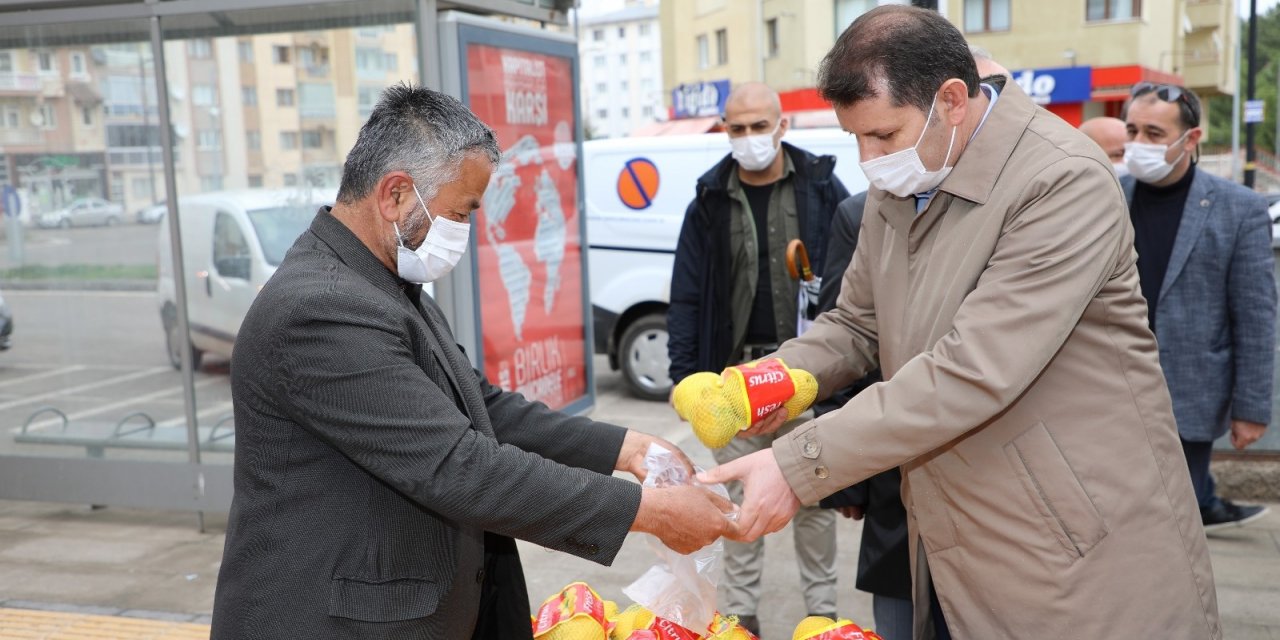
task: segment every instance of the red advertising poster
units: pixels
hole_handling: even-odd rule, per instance
[[[485,375],[493,383],[559,409],[586,395],[586,338],[582,295],[580,216],[577,204],[577,171],[573,75],[569,58],[474,43],[466,45],[469,107],[495,131],[504,154],[488,188],[474,224],[478,245],[480,317]]]

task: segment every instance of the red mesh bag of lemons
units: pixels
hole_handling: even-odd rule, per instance
[[[737,433],[750,427],[780,407],[786,408],[788,419],[794,419],[810,407],[817,395],[818,385],[813,375],[805,370],[788,368],[782,360],[770,358],[727,368],[719,375],[709,372],[696,373],[685,378],[674,389],[673,404],[680,417],[689,422],[700,441],[711,449],[720,448],[728,444]]]
[[[740,625],[736,616],[724,616],[717,612],[703,640],[759,640],[759,638]]]
[[[811,616],[802,620],[796,628],[793,634],[793,640],[884,640],[871,630],[864,630],[850,620],[845,619],[835,620],[821,616]]]
[[[533,623],[533,635],[538,640],[609,640],[610,623],[606,611],[607,604],[616,613],[616,605],[603,599],[586,583],[574,582],[546,600],[541,606]]]

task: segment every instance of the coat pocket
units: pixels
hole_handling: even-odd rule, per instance
[[[1062,546],[1074,557],[1081,558],[1107,534],[1106,526],[1079,480],[1043,423],[1037,423],[1004,446],[1005,453],[1036,508]]]
[[[392,622],[410,620],[427,617],[436,611],[441,596],[439,584],[426,578],[403,578],[376,582],[349,578],[332,578],[330,588],[328,612],[330,616],[366,622]]]

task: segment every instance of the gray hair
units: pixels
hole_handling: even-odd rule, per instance
[[[973,44],[968,45],[971,54],[975,60],[983,60],[994,61],[991,53],[983,48]]]
[[[456,98],[419,86],[403,83],[386,88],[345,160],[337,202],[350,204],[369,195],[383,176],[392,171],[405,171],[412,177],[424,200],[430,200],[441,186],[457,176],[463,156],[471,152],[483,153],[495,167],[502,156],[494,132]]]

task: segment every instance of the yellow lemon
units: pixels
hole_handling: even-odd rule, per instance
[[[802,620],[795,629],[792,640],[806,640],[819,632],[836,623],[832,619],[822,616],[809,616]]]

